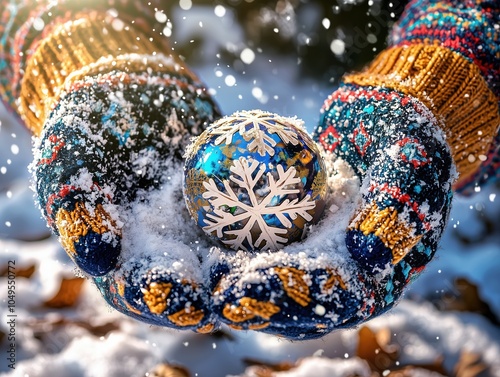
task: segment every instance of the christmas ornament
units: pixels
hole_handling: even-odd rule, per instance
[[[187,151],[185,167],[184,195],[189,212],[198,225],[208,234],[230,248],[249,251],[266,250],[276,251],[286,245],[303,237],[308,225],[318,220],[323,210],[326,191],[326,170],[317,146],[302,127],[302,121],[258,110],[237,112],[214,123],[194,141]]]

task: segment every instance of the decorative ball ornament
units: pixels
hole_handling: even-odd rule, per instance
[[[326,192],[326,169],[318,148],[304,129],[302,121],[258,110],[237,112],[215,122],[187,148],[184,175],[184,195],[189,212],[198,225],[210,236],[220,241],[226,246],[236,250],[259,251],[277,251],[286,245],[303,238],[308,225],[317,221],[322,214]]]

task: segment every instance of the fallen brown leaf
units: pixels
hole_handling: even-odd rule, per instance
[[[366,326],[362,326],[359,331],[359,338],[356,355],[367,362],[372,370],[379,373],[392,368],[395,366],[399,356],[399,349],[396,345],[390,344],[390,331],[388,328],[380,330],[376,333]]]
[[[446,370],[443,365],[444,358],[440,355],[434,362],[429,364],[409,365],[398,367],[393,368],[388,375],[390,377],[412,377],[419,373],[424,371],[437,373],[443,376],[450,376]]]
[[[379,375],[387,371],[391,371],[386,376],[393,377],[409,377],[413,376],[420,371],[428,371],[438,373],[444,376],[451,376],[444,367],[443,362],[443,356],[438,357],[432,364],[410,365],[400,366],[396,364],[399,354],[399,348],[390,344],[390,333],[388,329],[384,329],[380,330],[376,333],[369,328],[365,326],[359,330],[359,340],[356,355],[366,361],[374,373]],[[467,352],[463,352],[454,369],[453,377],[479,377],[488,370],[488,366],[481,362],[480,355]]]
[[[62,320],[56,325],[65,325],[72,324],[83,328],[93,335],[97,337],[106,336],[109,332],[114,331],[120,329],[120,327],[117,323],[113,322],[108,322],[103,324],[95,325],[88,323],[90,322],[82,321]]]
[[[79,321],[77,321],[72,323],[83,328],[90,332],[93,335],[97,337],[101,337],[105,336],[110,332],[121,329],[120,328],[120,326],[115,322],[108,322],[103,324],[97,325],[93,325],[87,322]]]
[[[59,290],[55,296],[48,300],[44,302],[44,306],[52,308],[62,308],[74,306],[78,299],[80,295],[83,284],[85,279],[76,277],[74,278],[63,278],[60,286]]]
[[[481,356],[473,353],[467,352],[463,352],[460,357],[454,369],[455,377],[477,377],[488,370],[488,366],[481,362]]]
[[[19,277],[30,278],[33,274],[37,266],[33,265],[23,267],[19,267],[14,270],[16,278]],[[0,269],[0,277],[6,277],[8,273],[8,267],[3,265]]]
[[[472,312],[480,314],[489,319],[493,324],[500,325],[500,322],[493,311],[491,309],[488,303],[481,298],[478,287],[465,278],[457,278],[454,283],[455,291],[453,294],[448,293],[448,297],[439,301],[438,306],[441,310],[457,311]]]
[[[157,365],[149,374],[150,377],[190,377],[190,373],[185,367],[176,365],[172,365],[167,363],[162,363],[164,364]]]
[[[50,353],[60,353],[74,337],[74,334],[82,334],[82,329],[97,337],[103,337],[112,332],[120,329],[119,322],[110,322],[94,324],[85,319],[80,320],[65,317],[61,315],[56,315],[53,314],[39,319],[31,318],[23,325],[29,328],[32,334],[33,338],[37,339],[43,346],[45,352]]]
[[[260,360],[249,358],[244,358],[243,361],[247,366],[251,366],[253,375],[257,377],[273,377],[275,374],[275,372],[279,372],[288,371],[296,367],[296,364],[287,361],[279,363],[271,363]]]

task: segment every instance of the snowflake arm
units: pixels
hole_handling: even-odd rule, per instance
[[[262,201],[261,206],[266,207],[270,203],[274,196],[282,196],[290,194],[295,194],[299,192],[299,190],[295,188],[287,188],[287,186],[294,185],[300,183],[300,178],[296,176],[296,170],[292,165],[286,172],[282,165],[277,165],[278,178],[277,182],[271,174],[268,174],[269,186],[270,192],[268,196]]]
[[[240,158],[239,160],[235,161],[233,166],[229,169],[234,175],[230,176],[230,180],[237,184],[242,188],[246,190],[250,198],[253,207],[258,207],[258,201],[253,189],[264,173],[265,166],[261,164],[254,159],[249,167],[248,162],[245,158]],[[254,172],[259,169],[255,175],[255,177],[253,177]],[[226,190],[229,188],[225,186]]]
[[[269,132],[278,134],[278,135],[285,144],[288,144],[297,145],[299,141],[298,140],[296,134],[290,130],[284,129],[282,130],[272,130]]]
[[[239,118],[230,117],[228,118],[223,118],[224,122],[217,126],[211,130],[211,134],[215,135],[219,135],[215,141],[215,145],[219,145],[223,143],[227,145],[231,144],[234,134],[238,133],[241,135],[245,134],[246,127],[249,123],[249,121],[242,121],[237,124],[238,125],[231,123]]]
[[[312,220],[312,216],[306,211],[313,210],[317,204],[313,201],[311,201],[311,197],[308,195],[299,202],[298,198],[291,200],[293,201],[286,200],[278,206],[274,207],[270,207],[276,212],[273,212],[277,217],[283,226],[291,228],[292,224],[284,214],[288,214],[292,220],[296,220],[297,216],[301,216],[304,220],[308,221]]]
[[[299,142],[296,133],[280,123],[276,124],[271,123],[267,121],[263,120],[262,123],[267,127],[269,132],[272,133],[277,134],[284,143],[287,144],[297,145]]]
[[[206,218],[204,221],[207,225],[203,227],[204,231],[211,234],[215,231],[218,238],[222,239],[224,234],[223,229],[237,222],[242,221],[252,216],[249,212],[243,213],[235,216],[229,213],[218,208],[213,210],[213,213],[207,213]],[[232,234],[232,231],[226,231],[226,234]],[[229,241],[224,241],[224,243],[229,244]],[[247,234],[250,236],[250,233]]]
[[[258,155],[265,156],[267,152],[267,154],[271,156],[275,154],[274,148],[276,145],[276,141],[269,136],[266,132],[260,129],[259,125],[254,123],[254,128],[246,133],[243,137],[247,141],[253,140],[248,144],[248,148],[250,152],[257,151]]]
[[[238,199],[236,195],[232,189],[227,181],[223,181],[226,192],[221,192],[218,188],[214,180],[210,178],[208,183],[203,181],[203,185],[207,191],[202,194],[202,197],[206,199],[211,203],[214,208],[218,208],[226,205],[231,207],[236,205],[241,206],[241,204]]]
[[[261,234],[255,242],[255,247],[262,249],[264,248],[275,250],[279,250],[288,241],[286,237],[281,237],[280,234],[287,234],[287,229],[275,227],[272,227],[266,224],[262,217],[263,216],[258,216],[257,221],[261,230]]]
[[[242,249],[248,251],[244,244],[245,239],[251,246],[253,243],[251,230],[255,223],[255,219],[247,212],[248,217],[250,217],[245,225],[242,229],[234,230],[227,231],[226,234],[236,236],[234,239],[226,240],[223,242],[230,247],[236,249]]]

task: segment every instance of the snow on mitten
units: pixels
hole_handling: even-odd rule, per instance
[[[14,108],[35,136],[33,169],[37,201],[49,226],[58,237],[68,254],[82,271],[93,277],[102,293],[112,306],[123,312],[150,323],[180,328],[212,328],[203,278],[196,267],[200,260],[191,247],[171,248],[160,241],[152,243],[151,238],[139,244],[130,237],[139,221],[145,222],[161,205],[148,209],[149,202],[157,191],[171,187],[169,173],[181,170],[184,148],[192,136],[198,134],[219,115],[218,109],[197,77],[175,57],[163,54],[167,49],[166,39],[160,32],[168,18],[160,11],[158,2],[129,1],[125,2],[91,1],[81,2],[70,1],[48,2],[24,0],[16,2],[2,0],[0,18],[0,84],[2,99]],[[171,231],[161,224],[151,224],[158,228],[158,233]],[[131,211],[138,203],[144,207],[141,213]],[[144,257],[147,248],[154,249],[149,259]],[[155,253],[162,258],[160,262],[150,259]]]
[[[452,186],[457,192],[470,192],[476,185],[499,176],[499,140],[500,52],[499,35],[500,7],[497,1],[415,0],[409,4],[392,33],[392,42],[364,71],[345,76],[341,87],[329,96],[322,110],[321,122],[315,133],[317,140],[330,155],[339,156],[348,161],[363,181],[364,191],[362,201],[348,228],[346,238],[347,246],[352,256],[363,269],[374,272],[382,270],[387,266],[401,271],[403,278],[412,270],[422,269],[433,256],[448,216]],[[394,284],[404,285],[406,281],[396,280]]]

